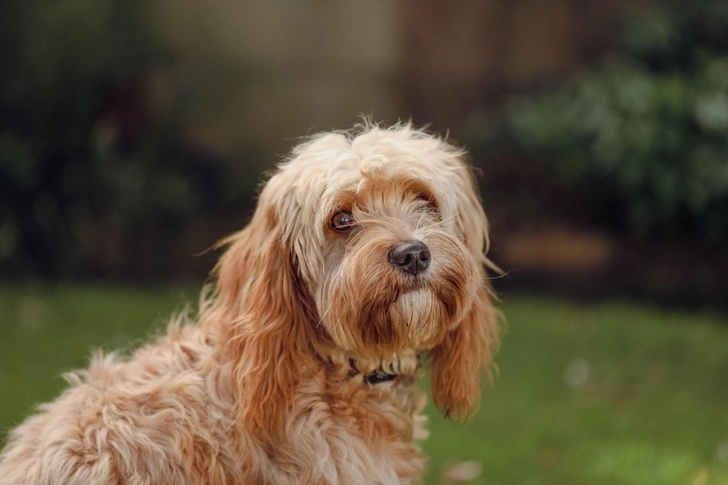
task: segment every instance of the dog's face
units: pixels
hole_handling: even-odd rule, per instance
[[[490,362],[491,348],[497,341],[497,326],[486,277],[487,222],[469,167],[462,162],[463,152],[435,137],[402,125],[387,129],[367,126],[359,135],[323,134],[297,147],[266,184],[259,197],[257,209],[249,226],[226,241],[230,246],[217,265],[217,296],[209,313],[211,320],[225,322],[222,336],[237,367],[241,399],[259,399],[267,405],[245,415],[261,429],[275,421],[275,416],[284,409],[306,363],[316,365],[307,349],[320,338],[356,355],[386,359],[401,350],[431,350],[433,395],[438,406],[448,415],[466,417],[480,396],[480,370]]]
[[[336,133],[325,135],[297,148],[292,158],[270,179],[259,201],[271,204],[277,219],[285,228],[282,237],[289,242],[301,278],[314,301],[320,323],[339,347],[362,354],[395,352],[401,348],[428,349],[442,341],[446,332],[455,328],[472,305],[478,289],[483,285],[482,261],[486,234],[486,222],[473,186],[469,169],[460,161],[462,153],[440,140],[407,130],[396,131],[375,129],[352,139]]]
[[[476,270],[477,264],[466,249],[463,232],[457,228],[454,214],[442,213],[439,203],[437,185],[447,184],[448,180],[435,180],[432,173],[420,172],[427,180],[418,179],[411,160],[404,162],[395,155],[383,166],[371,168],[372,161],[351,161],[351,166],[342,170],[358,174],[357,178],[340,188],[335,184],[327,189],[331,192],[328,210],[319,222],[324,231],[323,269],[312,280],[316,304],[322,323],[339,346],[351,351],[385,353],[403,348],[429,349],[441,341],[446,331],[452,329],[462,318],[464,311],[471,303],[480,282]]]

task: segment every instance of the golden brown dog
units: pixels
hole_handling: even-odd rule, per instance
[[[367,124],[352,132],[320,134],[294,149],[263,188],[251,224],[222,243],[227,248],[215,269],[215,288],[203,293],[197,318],[177,317],[164,336],[123,360],[112,355],[95,357],[88,370],[69,375],[70,388],[13,431],[0,459],[0,485],[184,484],[417,484],[423,476],[424,458],[413,439],[426,437],[421,413],[425,399],[416,389],[422,362],[430,363],[433,399],[444,415],[464,420],[479,400],[481,372],[488,370],[498,329],[486,274],[487,222],[464,152],[405,123],[386,129]]]

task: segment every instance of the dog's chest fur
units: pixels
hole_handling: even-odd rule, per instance
[[[170,327],[169,333],[154,344],[141,348],[125,363],[111,356],[95,358],[88,372],[68,377],[72,385],[59,399],[42,407],[42,411],[15,430],[6,456],[0,465],[0,484],[31,483],[92,484],[96,483],[173,484],[418,484],[424,468],[424,459],[413,439],[424,437],[424,417],[420,415],[425,399],[416,389],[416,374],[373,385],[365,381],[365,374],[351,376],[350,368],[329,363],[307,371],[287,414],[285,437],[274,443],[260,443],[244,430],[232,425],[236,413],[234,391],[228,386],[230,366],[218,360],[212,336],[196,326]],[[59,475],[57,463],[66,463]]]

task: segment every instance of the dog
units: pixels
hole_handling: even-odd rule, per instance
[[[424,396],[417,388],[418,379],[428,366],[434,403],[446,416],[457,421],[466,419],[479,402],[481,377],[491,376],[492,356],[498,342],[498,319],[487,271],[488,223],[465,151],[406,122],[385,128],[367,121],[348,132],[320,133],[297,146],[263,186],[251,223],[219,244],[225,249],[212,273],[212,282],[202,293],[196,316],[175,317],[164,334],[127,357],[95,355],[88,369],[65,376],[71,387],[12,431],[0,459],[0,485],[242,484],[250,485],[325,484],[419,484],[424,474],[425,458],[415,440],[425,438]]]

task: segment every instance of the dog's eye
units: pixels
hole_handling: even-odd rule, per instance
[[[354,226],[354,219],[351,212],[347,211],[338,211],[331,219],[331,227],[335,230],[341,232],[347,232],[352,230]]]
[[[423,204],[423,208],[430,211],[437,213],[439,212],[439,208],[434,198],[434,197],[422,193],[418,193],[415,199]]]

